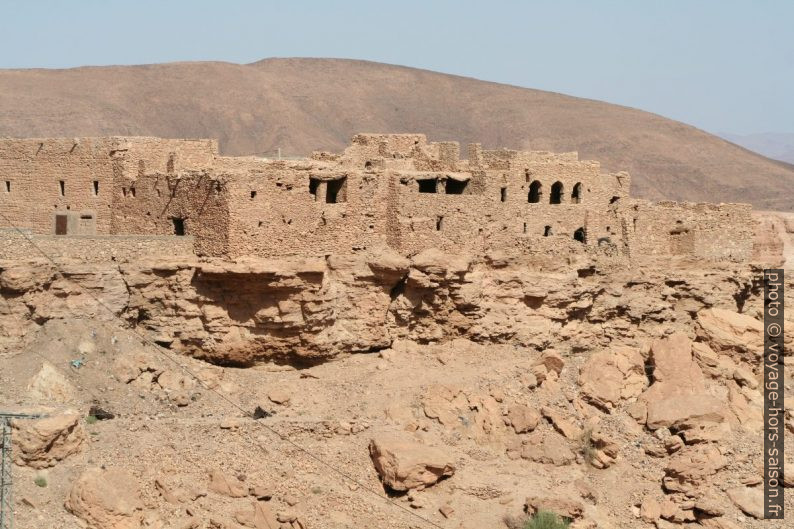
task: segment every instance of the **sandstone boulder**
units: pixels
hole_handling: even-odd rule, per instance
[[[84,472],[74,484],[65,502],[66,509],[83,521],[88,529],[140,529],[143,525],[143,504],[139,495],[134,478],[125,472],[118,470],[93,468]]]
[[[222,471],[215,469],[210,474],[210,480],[208,486],[208,490],[224,496],[235,498],[239,498],[247,496],[249,491],[247,486],[242,482],[236,478],[225,475]]]
[[[536,428],[540,420],[541,416],[537,411],[523,404],[514,404],[508,408],[508,413],[507,417],[510,424],[516,433],[523,433],[530,432]]]
[[[250,527],[256,529],[276,529],[280,527],[279,522],[268,505],[266,503],[254,501],[249,509],[237,511],[234,516],[237,522],[246,527]]]
[[[565,438],[557,432],[549,432],[542,434],[536,431],[524,443],[520,453],[520,457],[540,463],[545,464],[552,464],[556,466],[562,466],[570,464],[574,461],[576,457]]]
[[[81,417],[77,412],[70,410],[53,416],[32,420],[16,420],[12,422],[14,448],[14,460],[16,464],[36,468],[44,468],[51,467],[71,455],[79,452],[85,440],[85,435],[81,422]]]
[[[390,437],[383,437],[371,440],[369,447],[370,455],[376,470],[386,486],[395,491],[404,491],[431,486],[441,479],[452,476],[455,471],[454,463],[443,451],[414,442]]]
[[[721,401],[706,393],[705,380],[701,369],[693,356],[692,342],[682,333],[676,333],[666,338],[654,341],[651,346],[650,356],[654,367],[653,376],[654,382],[640,397],[647,404],[646,426],[653,430],[664,427],[680,429],[700,429],[723,423],[726,419],[726,408]]]
[[[663,480],[664,489],[670,492],[689,492],[702,485],[709,477],[714,475],[721,469],[728,465],[728,461],[714,445],[708,444],[690,446],[676,453],[669,459],[665,468],[665,476]]]
[[[48,362],[44,362],[41,368],[31,379],[28,384],[28,395],[33,402],[50,404],[54,403],[65,404],[73,402],[77,396],[77,391],[67,378],[52,365]]]
[[[644,372],[644,363],[642,357],[636,349],[628,348],[617,348],[612,350],[598,352],[592,355],[580,370],[579,383],[583,399],[600,408],[607,410],[613,409],[623,400],[628,400],[638,397],[646,387],[648,382]]]
[[[725,420],[724,409],[724,404],[716,398],[704,393],[698,394],[675,395],[659,400],[655,400],[648,403],[646,424],[652,431],[664,427],[678,429],[694,428],[705,423],[719,424]]]
[[[740,510],[749,516],[760,519],[764,519],[764,506],[763,489],[759,487],[755,488],[747,487],[737,487],[726,490],[728,496]]]
[[[556,497],[544,497],[532,496],[526,498],[524,508],[527,513],[531,515],[541,511],[546,511],[553,512],[564,518],[573,519],[581,518],[584,508],[582,502]]]
[[[707,343],[715,352],[724,354],[735,355],[753,363],[763,355],[763,323],[747,315],[716,308],[702,310],[698,313],[696,331],[699,339]]]

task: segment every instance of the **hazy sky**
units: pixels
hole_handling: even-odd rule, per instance
[[[132,64],[177,61],[214,60],[245,63],[268,57],[306,56],[356,58],[412,66],[613,102],[652,111],[715,132],[794,132],[794,0],[731,0],[495,1],[380,1],[115,0],[0,0],[0,68],[65,68],[83,65]]]

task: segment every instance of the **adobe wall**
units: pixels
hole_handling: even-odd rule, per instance
[[[429,247],[437,247],[449,251],[464,249],[478,253],[498,248],[527,247],[547,236],[573,238],[576,230],[583,229],[584,245],[597,246],[599,239],[607,238],[616,243],[620,237],[620,220],[612,203],[614,198],[621,199],[628,195],[629,174],[603,175],[598,163],[578,161],[574,153],[556,157],[548,153],[524,153],[503,150],[476,152],[474,164],[469,160],[467,173],[425,173],[414,171],[394,171],[398,182],[398,218],[400,250],[410,254]],[[468,180],[463,194],[446,194],[446,183],[451,179]],[[420,180],[437,179],[437,193],[420,193]],[[562,185],[558,203],[551,203],[551,189],[554,184]],[[530,197],[530,189],[540,190]]]
[[[55,213],[69,215],[74,227],[74,216],[92,216],[84,231],[91,233],[108,234],[110,230],[111,191],[113,179],[113,169],[109,155],[114,141],[110,138],[56,139],[0,139],[0,209],[13,225],[30,229],[34,232],[44,234],[54,233]],[[8,222],[0,216],[0,226],[8,227]]]
[[[116,176],[135,178],[142,172],[154,170],[164,172],[188,168],[210,167],[217,152],[217,142],[213,140],[176,140],[140,137],[109,137],[103,138],[0,139],[0,209],[9,220],[0,217],[0,226],[8,227],[8,222],[16,226],[30,229],[36,234],[55,234],[56,214],[66,217],[65,226],[69,234],[108,234],[112,232],[113,189]]]
[[[14,229],[0,228],[0,260],[39,259],[43,257],[42,251],[49,257],[55,260],[77,260],[83,262],[133,261],[145,258],[169,256],[170,257],[188,257],[193,255],[193,237],[158,236],[143,236],[123,235],[119,236],[97,235],[79,235],[67,237],[35,234],[26,229],[24,236]]]
[[[210,171],[181,171],[183,172],[145,174],[134,178],[118,178],[113,189],[113,217],[111,231],[115,234],[127,234],[169,236],[177,234],[177,224],[185,235],[195,236],[195,252],[199,255],[221,256],[229,253],[229,206],[225,190],[228,185],[227,179]]]
[[[746,260],[750,257],[753,225],[749,206],[643,202],[629,199],[630,177],[626,172],[604,174],[597,162],[579,160],[576,153],[527,152],[502,149],[485,151],[479,143],[467,146],[468,159],[460,159],[460,146],[454,142],[428,142],[423,134],[358,134],[342,154],[317,153],[309,160],[280,161],[251,157],[220,157],[216,141],[118,137],[41,140],[0,140],[0,207],[13,223],[39,234],[54,234],[56,226],[70,234],[121,234],[169,236],[181,233],[194,236],[196,254],[212,256],[262,256],[343,254],[385,244],[409,256],[429,248],[476,254],[515,248],[523,252],[593,253],[628,256],[682,255],[710,259]]]
[[[658,256],[663,255],[689,255],[705,259],[747,261],[752,255],[754,221],[751,216],[751,206],[747,204],[718,204],[663,202],[654,204],[646,201],[632,200],[627,206],[624,211],[629,233],[632,255]]]
[[[387,206],[390,201],[388,180],[375,173],[349,170],[314,162],[273,161],[264,167],[234,174],[228,184],[230,254],[235,255],[287,255],[292,254],[321,256],[336,253],[347,253],[387,242],[388,223]],[[329,188],[341,184],[336,203],[328,203]]]

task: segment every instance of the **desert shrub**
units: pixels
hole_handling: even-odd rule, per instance
[[[528,519],[523,529],[568,529],[570,522],[562,518],[555,513],[547,511],[539,511]]]
[[[47,486],[47,481],[45,477],[41,476],[37,476],[34,480],[34,483],[39,487],[43,488]]]
[[[98,420],[98,418],[94,415],[88,415],[86,418],[86,423],[90,425],[95,424]]]

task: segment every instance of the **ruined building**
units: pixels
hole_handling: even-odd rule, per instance
[[[172,252],[188,243],[191,253],[224,257],[297,255],[318,256],[387,246],[407,256],[429,248],[480,255],[497,250],[516,250],[528,253],[600,253],[617,256],[681,255],[720,260],[748,260],[752,249],[752,224],[749,204],[652,203],[629,198],[630,178],[626,172],[603,173],[598,162],[579,160],[577,154],[484,149],[478,144],[469,145],[464,160],[457,142],[428,142],[422,134],[358,134],[342,154],[319,152],[306,159],[288,160],[220,156],[214,140],[175,140],[135,137],[0,140],[0,237],[14,238],[10,224],[24,229],[44,246],[60,244],[61,253],[96,253],[95,246],[143,244],[144,252]],[[7,254],[21,245],[5,241]]]

